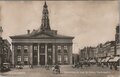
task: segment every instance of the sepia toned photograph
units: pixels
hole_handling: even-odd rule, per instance
[[[0,77],[120,77],[120,0],[0,0]]]

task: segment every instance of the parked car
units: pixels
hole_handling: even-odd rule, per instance
[[[23,66],[20,62],[17,66],[16,64],[16,68],[19,69],[23,69]]]
[[[10,63],[3,63],[3,65],[0,69],[1,72],[5,72],[10,71]]]

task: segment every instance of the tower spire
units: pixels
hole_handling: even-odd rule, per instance
[[[50,31],[51,30],[49,22],[49,12],[47,6],[48,8],[46,1],[45,2],[43,8],[42,17],[42,21],[40,29],[42,31]]]

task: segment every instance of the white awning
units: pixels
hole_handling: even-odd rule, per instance
[[[98,59],[98,62],[101,62],[101,59]]]
[[[104,62],[108,62],[108,61],[110,58],[111,57],[106,57],[104,61]]]
[[[109,60],[109,62],[113,62],[114,58],[113,58]]]
[[[97,62],[93,59],[91,60],[89,61],[91,62],[95,62],[93,63]]]
[[[109,62],[117,62],[120,58],[120,57],[114,57],[114,58],[109,60]]]
[[[105,59],[102,59],[101,62],[105,62]]]

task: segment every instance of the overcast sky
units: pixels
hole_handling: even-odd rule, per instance
[[[115,29],[118,24],[118,16],[119,12],[118,11],[118,2],[116,1],[47,1],[49,11],[50,25],[52,29],[57,30],[59,34],[74,36],[75,38],[73,41],[73,52],[77,53],[79,49],[81,49],[85,46],[96,46],[100,43],[104,43],[107,41],[109,41],[114,40],[115,36]],[[2,18],[1,24],[3,27],[4,32],[3,33],[3,37],[11,42],[11,39],[8,37],[10,36],[22,34],[26,34],[27,33],[27,29],[34,30],[32,29],[37,29],[39,28],[41,24],[41,20],[42,12],[44,1],[10,1],[12,2],[6,1],[0,1],[0,4],[2,8],[1,15],[1,20]]]

